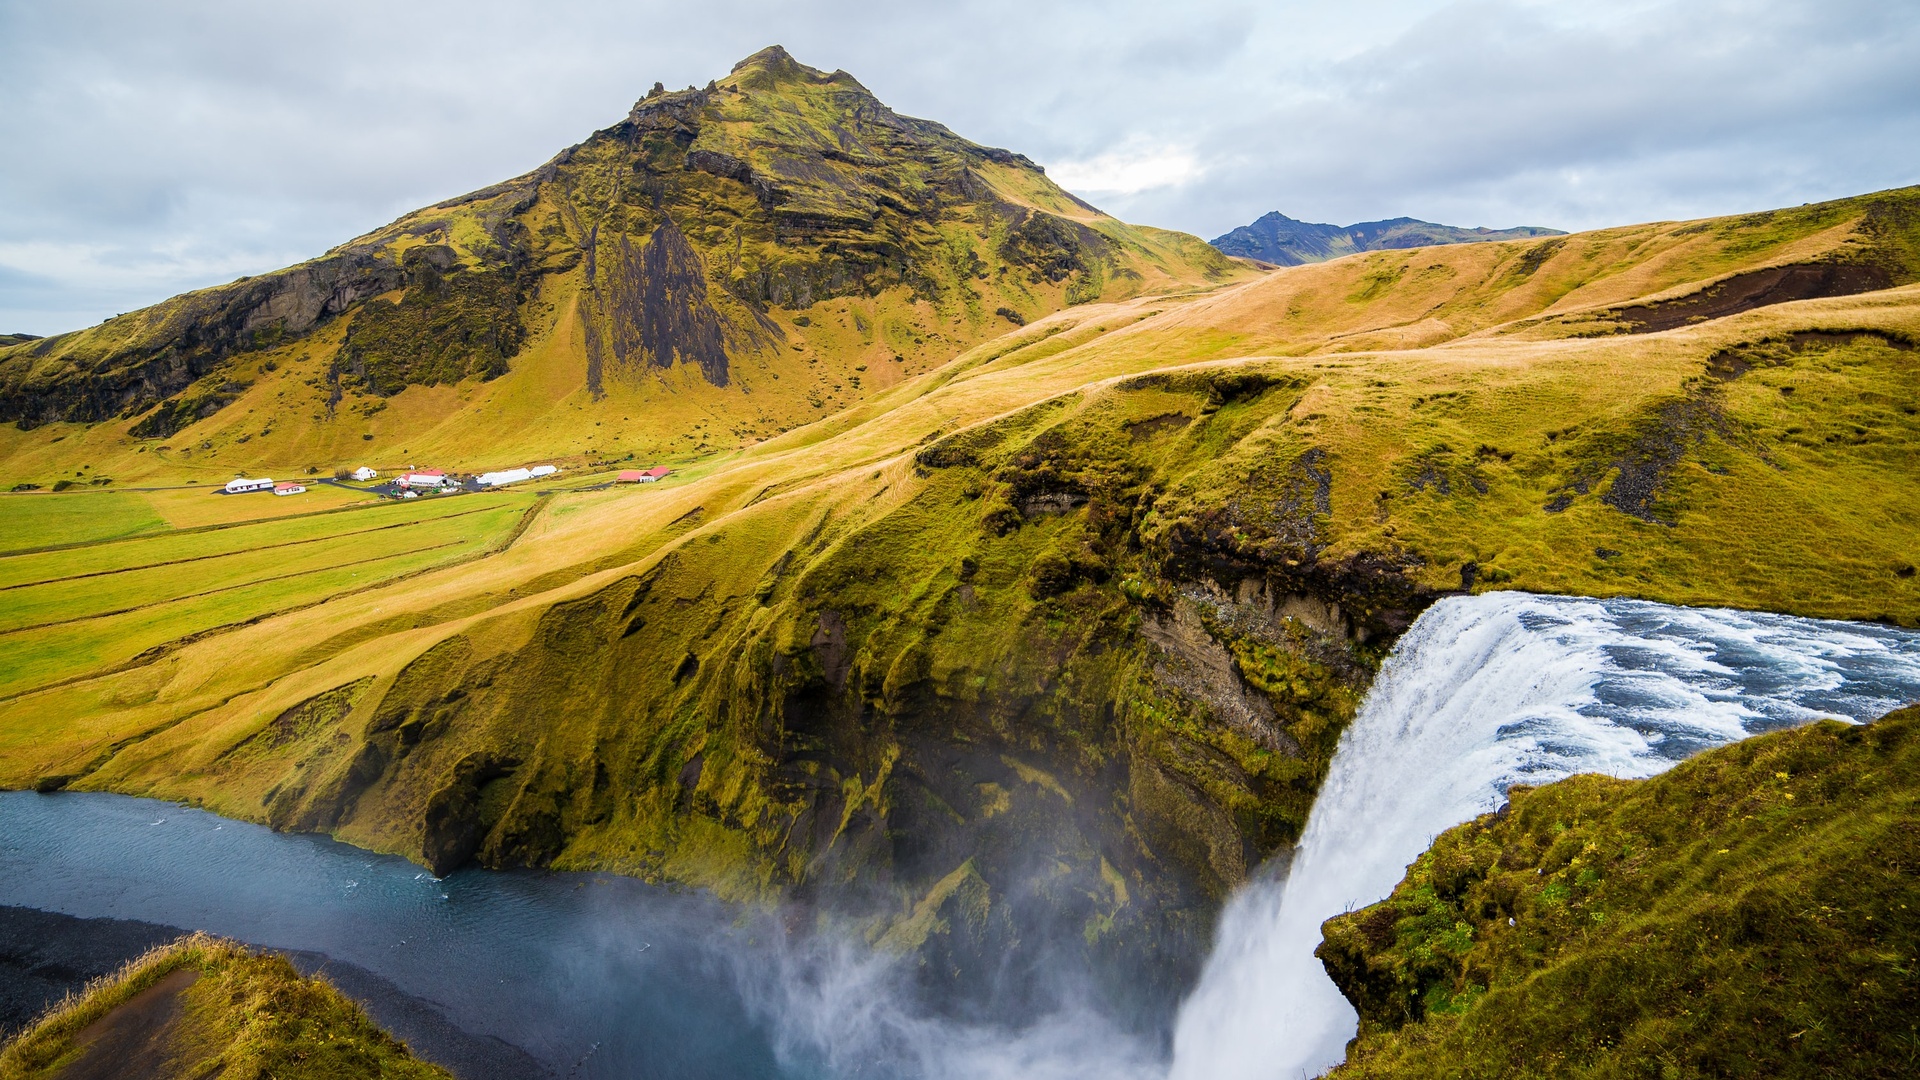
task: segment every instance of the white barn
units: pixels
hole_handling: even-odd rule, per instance
[[[524,468],[482,473],[477,479],[481,485],[491,487],[502,486],[523,481],[531,478],[533,474],[531,470]]]

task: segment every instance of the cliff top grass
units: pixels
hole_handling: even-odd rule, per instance
[[[1442,834],[1385,902],[1328,921],[1318,954],[1362,1017],[1360,1036],[1333,1077],[1911,1076],[1920,1058],[1920,883],[1920,845],[1912,825],[1920,808],[1920,708],[1907,708],[1864,727],[1826,721],[1707,752],[1647,781],[1581,776],[1536,789],[1514,789],[1508,807]]]
[[[255,952],[226,940],[195,934],[149,952],[58,1005],[0,1048],[0,1080],[51,1080],[56,1077],[116,1077],[125,1080],[186,1080],[214,1075],[245,1080],[350,1080],[451,1080],[447,1071],[412,1057],[407,1047],[371,1023],[361,1008],[322,979],[302,977],[283,956]]]

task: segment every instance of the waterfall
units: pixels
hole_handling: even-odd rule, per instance
[[[1183,1005],[1176,1026],[1171,1080],[1285,1080],[1318,1074],[1341,1060],[1357,1019],[1313,955],[1325,918],[1383,899],[1439,832],[1497,807],[1514,783],[1541,784],[1586,771],[1626,777],[1650,776],[1699,750],[1826,716],[1865,721],[1920,697],[1920,634],[1887,627],[1723,610],[1678,608],[1640,601],[1563,598],[1508,592],[1444,599],[1420,617],[1398,643],[1338,750],[1287,874],[1243,887],[1227,904],[1199,984]]]
[[[479,1032],[517,1046],[561,1075],[792,1078],[981,1077],[1058,1080],[1290,1080],[1340,1061],[1356,1020],[1313,956],[1324,918],[1384,897],[1437,832],[1497,806],[1512,783],[1544,783],[1579,771],[1648,776],[1701,749],[1828,715],[1865,720],[1920,696],[1920,634],[1894,628],[1652,604],[1499,593],[1441,601],[1415,622],[1389,658],[1343,741],[1288,872],[1258,879],[1229,900],[1205,972],[1177,1018],[1171,1066],[1159,1038],[1102,1014],[1065,972],[1053,1007],[1011,1030],[927,1007],[911,959],[874,951],[857,931],[824,924],[797,936],[773,915],[753,916],[695,891],[666,890],[607,874],[521,874],[465,869],[441,882],[410,863],[309,836],[282,834],[169,804],[96,793],[0,792],[0,901],[92,917],[136,918],[224,934],[261,945],[314,952],[392,984],[394,999],[416,1001],[391,1019],[443,1017],[417,1030]]]

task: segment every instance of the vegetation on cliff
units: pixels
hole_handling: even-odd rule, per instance
[[[406,1047],[371,1022],[359,1007],[321,979],[302,977],[281,955],[257,953],[228,941],[197,934],[155,949],[58,1006],[0,1048],[0,1080],[85,1077],[184,1080],[215,1075],[243,1080],[348,1080],[447,1080],[449,1072],[413,1058]]]
[[[1318,956],[1361,1015],[1361,1033],[1333,1077],[1911,1076],[1920,1057],[1920,840],[1912,826],[1920,809],[1920,708],[1908,708],[1862,727],[1827,721],[1713,750],[1646,781],[1579,776],[1537,789],[1515,788],[1507,807],[1442,834],[1385,902],[1329,920]]]
[[[564,304],[573,337],[532,329],[508,376],[411,389],[377,413],[402,447],[471,446],[477,432],[507,445],[578,445],[607,406],[631,407],[614,375],[668,348],[677,358],[655,385],[737,410],[712,415],[736,432],[794,368],[756,368],[727,350],[742,334],[805,337],[822,363],[885,370],[875,350],[919,340],[917,364],[828,416],[767,440],[689,454],[670,483],[601,490],[592,463],[518,522],[512,544],[373,588],[315,588],[304,605],[62,671],[0,695],[0,784],[81,787],[186,799],[236,817],[327,833],[446,869],[466,861],[611,870],[708,886],[730,896],[815,898],[872,916],[873,938],[926,957],[929,979],[1044,963],[1032,942],[1082,940],[1103,961],[1148,960],[1175,994],[1203,946],[1220,896],[1297,835],[1343,726],[1385,649],[1434,596],[1504,586],[1920,621],[1920,527],[1905,496],[1920,481],[1920,190],[1742,217],[1363,255],[1200,290],[1174,276],[1103,279],[1120,292],[1061,308],[1102,251],[1126,249],[1112,223],[1065,202],[1045,211],[1100,234],[1111,250],[1063,225],[1025,232],[1041,208],[1040,174],[930,126],[868,114],[863,139],[906,140],[935,156],[883,184],[819,149],[812,102],[851,101],[864,91],[766,54],[707,91],[660,92],[540,180],[526,234],[581,256]],[[913,234],[982,182],[976,215],[999,198],[1036,212],[1004,219],[1005,274],[906,272],[891,241],[856,245],[834,197]],[[0,431],[0,460],[23,478],[118,468],[139,456],[154,475],[195,476],[205,458],[119,451],[116,425]],[[907,297],[917,312],[1011,302],[1017,291],[1056,298],[1022,326],[983,317],[976,336],[876,331],[877,297]],[[341,410],[352,402],[349,328],[316,329],[245,394],[281,393],[287,370],[340,377]],[[535,373],[564,346],[565,423],[513,426],[539,413]],[[599,345],[603,404],[585,387],[591,356],[580,311],[639,311]],[[722,262],[710,235],[660,206],[733,199]],[[25,565],[6,604],[84,594]],[[554,183],[594,192],[583,229],[549,198]],[[266,404],[242,397],[184,433],[189,440]],[[53,644],[13,635],[23,666],[56,664]],[[791,87],[773,123],[753,112],[765,86]],[[10,512],[70,496],[6,495]],[[776,153],[754,141],[770,130],[797,132]],[[691,250],[707,267],[704,286],[686,273]]]

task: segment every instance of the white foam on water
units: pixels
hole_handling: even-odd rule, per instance
[[[1713,609],[1687,609],[1629,600],[1604,601],[1506,592],[1442,600],[1419,618],[1397,645],[1343,739],[1287,874],[1242,887],[1224,910],[1203,976],[1178,1015],[1170,1080],[1279,1080],[1316,1075],[1341,1061],[1358,1019],[1313,955],[1324,919],[1383,899],[1439,832],[1497,807],[1512,784],[1542,784],[1587,771],[1632,778],[1652,775],[1702,749],[1826,716],[1864,721],[1920,697],[1920,635],[1885,627]]]

